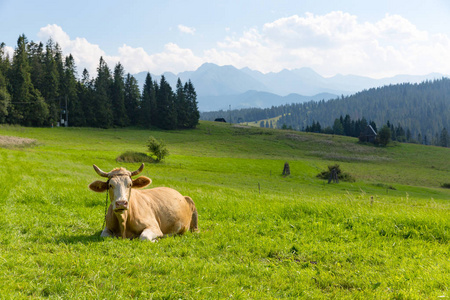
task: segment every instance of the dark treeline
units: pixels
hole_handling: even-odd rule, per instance
[[[274,128],[288,128],[303,131],[319,124],[322,131],[332,129],[335,125],[336,119],[340,120],[341,116],[345,116],[342,122],[350,120],[370,120],[381,127],[388,124],[392,132],[391,138],[400,141],[416,142],[431,145],[445,145],[447,131],[450,126],[450,79],[443,78],[438,80],[428,81],[418,84],[412,84],[408,83],[386,86],[362,91],[353,95],[327,101],[311,101],[303,103],[290,104],[264,109],[255,108],[236,110],[229,112],[210,112],[201,114],[201,119],[212,120],[216,117],[225,117],[228,121],[230,114],[233,122],[252,122],[280,116]]]
[[[368,122],[364,117],[361,119],[356,120],[352,120],[350,116],[346,115],[345,117],[339,116],[341,117],[334,120],[333,126],[328,126],[324,128],[317,122],[313,121],[311,126],[307,125],[304,131],[309,132],[315,132],[320,133],[341,135],[345,136],[358,137],[362,134],[360,133],[365,130],[368,125],[371,125],[374,130],[377,131],[377,124],[373,121]]]
[[[141,93],[137,81],[130,73],[126,74],[120,62],[111,71],[104,60],[100,58],[96,78],[91,78],[86,68],[78,79],[74,58],[70,55],[64,58],[60,47],[50,39],[45,46],[41,43],[28,42],[24,34],[19,37],[12,60],[5,52],[4,42],[0,46],[0,123],[17,124],[27,126],[50,126],[67,119],[70,126],[85,126],[105,128],[131,126],[158,127],[163,129],[194,128],[198,123],[199,115],[196,92],[190,80],[184,84],[178,79],[175,92],[162,75],[160,82],[153,81],[148,73]]]
[[[376,123],[373,121],[368,122],[364,117],[355,121],[348,115],[344,117],[336,118],[332,127],[328,126],[324,128],[317,122],[313,121],[312,125],[306,127],[304,131],[317,133],[332,134],[355,137],[365,140],[363,134],[369,124],[375,132],[378,132]],[[447,147],[449,146],[449,136],[446,128],[443,128],[439,135],[433,138],[432,141],[427,140],[426,136],[422,137],[420,133],[417,138],[417,139],[413,137],[409,128],[404,128],[399,124],[395,126],[388,121],[382,128],[386,127],[389,131],[389,140],[401,142],[414,143],[419,143],[427,145],[433,145]],[[287,125],[283,125],[281,129],[288,129]]]

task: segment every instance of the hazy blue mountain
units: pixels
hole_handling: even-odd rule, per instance
[[[334,99],[338,97],[338,95],[326,93],[322,93],[314,96],[304,96],[293,93],[286,96],[281,96],[271,93],[251,90],[241,94],[216,96],[203,96],[199,97],[199,111],[228,110],[231,105],[231,109],[252,108],[268,108],[268,107],[294,103],[300,103],[312,100],[316,101]]]
[[[326,78],[309,68],[304,68],[289,70],[285,69],[276,73],[272,72],[265,74],[248,68],[238,69],[232,66],[220,66],[210,63],[205,63],[196,70],[183,72],[176,74],[168,72],[163,74],[170,85],[175,89],[177,79],[180,78],[183,83],[191,80],[196,90],[199,104],[199,109],[203,111],[222,109],[228,109],[230,105],[235,108],[254,107],[268,107],[276,105],[314,100],[328,100],[343,95],[350,95],[363,90],[387,85],[407,82],[412,83],[418,83],[429,80],[442,78],[443,74],[433,73],[424,76],[400,75],[394,77],[379,79],[353,75],[338,75]],[[142,88],[147,72],[142,72],[134,75]],[[151,74],[153,80],[160,81],[160,76]]]

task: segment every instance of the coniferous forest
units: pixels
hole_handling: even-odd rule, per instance
[[[71,54],[64,58],[60,47],[50,39],[46,44],[29,42],[24,34],[18,40],[12,59],[6,54],[4,42],[0,46],[0,123],[15,124],[27,126],[50,126],[60,124],[81,127],[85,126],[105,128],[131,126],[158,127],[164,129],[194,128],[198,124],[199,114],[195,89],[190,80],[183,84],[178,78],[175,92],[162,75],[159,83],[152,80],[150,73],[148,73],[141,93],[136,79],[130,73],[126,74],[119,61],[112,71],[101,57],[99,62],[96,77],[92,78],[86,69],[78,76],[74,59]]]
[[[419,84],[404,83],[365,90],[350,96],[344,96],[330,101],[312,101],[301,103],[288,104],[264,109],[252,108],[227,111],[201,112],[201,120],[213,120],[217,118],[225,118],[235,123],[248,122],[258,122],[269,119],[279,117],[276,121],[263,122],[263,127],[268,127],[353,136],[358,137],[365,124],[370,124],[375,128],[380,129],[385,126],[391,128],[391,139],[402,142],[409,142],[448,147],[450,143],[448,130],[450,126],[450,79],[444,78],[438,80],[426,81]]]

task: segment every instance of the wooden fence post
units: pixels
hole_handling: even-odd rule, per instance
[[[283,176],[287,176],[290,175],[290,167],[287,161],[284,165],[283,173],[282,174]]]

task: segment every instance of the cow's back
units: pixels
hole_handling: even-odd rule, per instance
[[[188,230],[189,230],[193,212],[192,205],[177,191],[173,189],[165,187],[161,187],[157,188],[140,190],[135,190],[133,202],[133,217],[138,219],[138,222],[142,224],[147,224],[157,222],[160,229],[164,235],[169,234],[174,234],[183,233]]]

